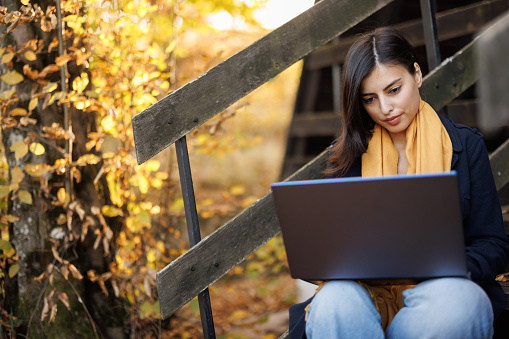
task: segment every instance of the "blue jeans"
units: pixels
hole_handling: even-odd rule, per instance
[[[493,338],[493,313],[490,300],[482,288],[472,281],[461,278],[443,278],[428,280],[420,283],[412,289],[403,291],[404,307],[398,312],[384,333],[381,323],[381,318],[374,305],[367,290],[353,281],[328,281],[316,295],[310,304],[306,324],[306,334],[309,339],[326,338],[364,338],[368,339],[387,338],[449,338],[474,339]]]

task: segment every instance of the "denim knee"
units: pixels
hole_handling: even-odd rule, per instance
[[[354,337],[361,338],[383,338],[383,333],[380,316],[375,307],[367,290],[356,282],[350,281],[331,281],[326,283],[316,295],[310,305],[306,325],[306,333],[309,338],[350,338]]]
[[[490,300],[482,288],[472,281],[461,278],[444,278],[430,280],[419,284],[413,289],[408,290],[403,293],[405,307],[399,311],[386,331],[388,338],[433,338],[437,337],[452,338],[491,338],[493,330],[493,314]]]

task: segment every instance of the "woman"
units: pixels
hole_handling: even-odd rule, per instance
[[[467,265],[471,278],[444,278],[427,280],[414,285],[370,286],[362,282],[346,281],[328,281],[320,288],[311,301],[293,306],[290,312],[290,337],[302,337],[304,329],[308,338],[491,338],[493,334],[493,323],[503,309],[505,298],[503,291],[495,279],[496,275],[504,272],[509,254],[509,243],[503,227],[501,211],[486,149],[481,135],[474,129],[459,125],[438,115],[420,96],[419,89],[422,83],[422,73],[411,46],[396,29],[380,28],[361,37],[351,48],[346,58],[342,76],[343,120],[341,136],[331,149],[327,174],[338,177],[347,176],[372,176],[457,170],[465,238]]]

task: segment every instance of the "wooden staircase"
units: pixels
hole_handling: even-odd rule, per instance
[[[288,163],[294,168],[302,166],[286,180],[321,179],[327,152],[326,147],[335,136],[338,106],[338,98],[333,98],[334,107],[317,110],[320,79],[323,69],[330,68],[330,77],[338,77],[337,69],[352,38],[342,37],[347,32],[392,2],[388,0],[344,1],[322,0],[307,11],[208,71],[201,76],[172,93],[136,116],[132,119],[138,162],[142,163],[176,141],[188,226],[192,237],[192,248],[156,274],[162,319],[167,318],[197,295],[204,296],[209,286],[280,232],[271,193],[270,192],[206,238],[200,241],[185,138],[187,134],[299,60],[306,57],[303,78],[309,87],[299,87],[299,101],[289,136],[305,140],[300,146],[296,140],[291,142],[297,151],[288,155]],[[469,90],[478,79],[476,53],[481,39],[489,34],[489,27],[434,69],[425,77],[422,88],[426,101],[439,110]],[[481,13],[477,26],[453,27],[445,31],[453,35],[477,32],[495,13],[505,11],[509,1],[479,1],[475,6],[439,14],[436,18],[444,25],[448,24],[453,15],[475,16],[471,13]],[[501,190],[509,181],[509,142],[505,142],[492,153],[490,158],[497,187]],[[210,304],[206,308],[208,294],[200,299],[203,329],[205,338],[215,338]],[[422,36],[418,32],[418,21],[401,24],[410,33],[413,28],[412,43],[422,44]],[[311,135],[329,138],[312,152],[307,152]],[[471,106],[474,102],[460,102],[456,105]]]

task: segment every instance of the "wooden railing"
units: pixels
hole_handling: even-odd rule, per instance
[[[223,62],[134,117],[133,126],[138,162],[142,163],[174,142],[185,139],[185,135],[202,124],[306,55],[355,25],[390,2],[392,0],[346,1],[322,0],[309,10]],[[263,197],[167,266],[156,275],[162,319],[167,318],[263,245],[280,231],[270,191]],[[457,97],[477,81],[475,53],[481,34],[452,57],[445,60],[425,77],[421,91],[423,97],[438,111]],[[490,158],[498,190],[509,182],[509,172],[506,165],[509,158],[509,143],[505,142]],[[326,150],[286,180],[316,179],[321,178],[327,152]],[[186,155],[188,148],[181,148]]]

